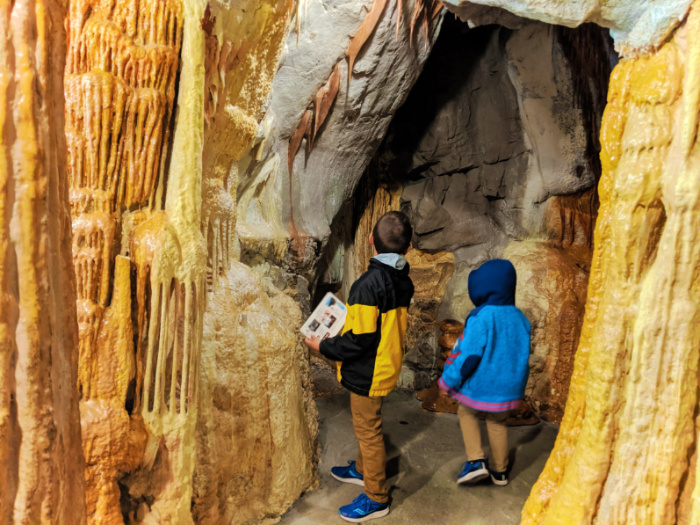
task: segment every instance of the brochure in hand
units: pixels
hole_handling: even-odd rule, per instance
[[[330,292],[325,295],[321,302],[304,324],[301,329],[301,333],[305,336],[314,336],[322,340],[338,335],[343,328],[347,311],[343,302],[338,299],[335,295]]]

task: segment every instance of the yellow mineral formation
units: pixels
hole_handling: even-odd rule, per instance
[[[181,312],[187,292],[182,292],[176,277],[179,247],[162,213],[166,184],[164,173],[175,93],[183,22],[182,3],[178,0],[71,0],[68,18],[68,55],[65,72],[66,130],[68,153],[68,174],[73,230],[73,260],[78,294],[79,360],[83,444],[86,460],[88,521],[103,523],[121,523],[120,491],[116,481],[143,463],[149,428],[151,449],[157,448],[161,424],[153,425],[152,417],[141,418],[140,412],[149,417],[167,397],[170,401],[176,392],[190,392],[179,385],[181,379],[188,381],[195,369],[181,374],[177,352],[189,357],[193,350],[179,350],[177,335],[184,331],[181,324],[197,329],[193,318],[202,316],[191,303],[189,313]],[[137,277],[134,291],[131,284],[132,264]],[[148,227],[156,231],[149,236],[140,231]],[[166,353],[172,370],[166,374]],[[139,232],[137,240],[128,236]],[[159,246],[148,245],[150,239]]]
[[[97,339],[96,354],[91,359],[81,358],[81,372],[87,372],[82,383],[81,422],[83,438],[83,449],[86,462],[87,510],[90,521],[97,523],[119,523],[122,519],[120,500],[120,491],[117,480],[122,473],[134,470],[142,461],[146,445],[147,433],[140,415],[136,414],[129,416],[125,409],[129,387],[135,377],[130,278],[131,268],[129,259],[118,256],[115,262],[114,289],[111,305],[105,310]]]
[[[295,303],[236,260],[235,239],[239,197],[239,164],[253,146],[264,114],[263,105],[268,95],[289,28],[289,0],[249,0],[236,5],[220,2],[187,2],[178,116],[165,209],[183,244],[183,254],[186,258],[188,238],[201,238],[206,249],[207,307],[198,326],[202,356],[197,363],[202,392],[198,397],[197,442],[191,442],[190,462],[194,470],[194,490],[189,493],[193,517],[197,523],[253,523],[282,512],[305,490],[314,483],[315,410],[308,383],[308,360],[295,334],[302,315]],[[259,192],[243,201],[262,201]],[[276,205],[278,199],[262,205]],[[192,267],[185,258],[183,267]]]
[[[409,318],[406,336],[406,348],[416,346],[430,334],[435,334],[440,305],[444,295],[447,282],[453,275],[455,266],[454,255],[450,252],[427,253],[417,249],[411,249],[406,257],[410,265],[410,275],[415,287],[413,299],[408,311]],[[436,345],[431,340],[435,353],[435,361],[439,350]]]
[[[700,66],[700,5],[696,2],[686,22],[656,54],[622,61],[613,72],[601,133],[603,174],[599,189],[601,205],[595,232],[595,246],[584,325],[575,361],[567,406],[555,448],[522,513],[523,523],[569,524],[696,523],[700,521],[700,488],[696,482],[698,437],[695,424],[698,404],[698,364],[700,349],[700,149],[697,139],[698,115],[698,70]]]
[[[368,242],[369,237],[376,222],[383,214],[391,210],[398,210],[401,193],[401,188],[392,188],[382,185],[367,184],[358,190],[358,198],[368,203],[366,207],[362,212],[355,232],[354,243],[351,250],[345,256],[344,282],[348,288],[344,290],[344,296],[348,297],[350,284],[356,280],[366,269],[373,254],[373,248]]]

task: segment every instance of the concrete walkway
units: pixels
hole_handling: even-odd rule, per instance
[[[466,458],[456,415],[423,412],[412,392],[394,392],[387,397],[382,411],[388,455],[387,476],[391,491],[391,513],[386,517],[372,522],[384,525],[407,524],[417,525],[516,524],[520,522],[520,511],[553,446],[558,427],[547,423],[509,429],[512,471],[508,487],[498,487],[489,482],[469,487],[455,485],[456,476]],[[306,494],[280,519],[283,524],[325,525],[346,523],[336,515],[339,507],[350,502],[361,493],[361,487],[338,482],[330,476],[329,469],[335,465],[344,465],[356,456],[357,444],[351,422],[348,393],[344,391],[327,399],[317,399],[320,417],[320,440],[322,448],[319,489]],[[489,454],[485,428],[481,428],[484,450]]]

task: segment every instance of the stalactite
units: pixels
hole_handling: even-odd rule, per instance
[[[79,381],[83,397],[81,408],[86,415],[82,428],[87,465],[89,521],[111,523],[122,522],[116,479],[140,466],[145,452],[145,432],[138,411],[143,412],[151,432],[157,429],[141,401],[150,394],[140,389],[151,380],[144,365],[144,333],[149,351],[164,356],[172,350],[170,337],[186,319],[167,311],[148,309],[147,294],[153,303],[160,297],[152,292],[165,282],[168,287],[175,270],[163,272],[160,251],[168,254],[174,250],[160,246],[168,237],[167,221],[156,211],[157,220],[147,220],[162,203],[155,193],[164,189],[164,161],[174,100],[182,22],[182,6],[178,0],[71,0],[69,11],[69,45],[65,79],[66,123],[70,193],[73,228],[73,255],[78,294],[79,348]],[[123,226],[122,216],[132,210],[139,219],[126,230],[137,234],[135,240],[116,236]],[[117,254],[135,256],[136,275],[135,306],[131,302],[130,268],[133,261]],[[154,391],[159,404],[163,399],[163,381],[159,381]],[[133,399],[126,400],[126,389],[132,381],[136,387]],[[159,379],[165,374],[163,357],[154,372]],[[92,416],[98,409],[110,414],[97,423]],[[157,320],[166,322],[158,334],[151,331]],[[142,230],[154,226],[162,230],[149,235]],[[108,451],[117,446],[122,456],[115,456]],[[133,307],[138,324],[131,328]],[[130,416],[125,409],[127,405],[137,410]],[[106,425],[113,430],[100,430]]]
[[[315,94],[309,108],[304,112],[297,128],[290,138],[288,152],[288,168],[290,180],[290,210],[292,195],[291,185],[294,160],[304,138],[307,140],[307,149],[310,154],[316,138],[333,105],[339,91],[341,78],[339,64],[336,64],[327,81]],[[347,85],[348,92],[356,59],[367,41],[374,32],[385,10],[388,0],[375,0],[370,10],[358,30],[351,38],[344,55],[348,59]],[[410,40],[412,44],[415,23],[422,17],[424,25],[425,37],[425,44],[427,47],[430,37],[430,24],[437,15],[443,6],[441,2],[434,0],[416,0],[410,26]],[[301,235],[294,222],[293,213],[291,213],[290,222],[290,234],[295,240],[294,246],[299,245],[298,239]],[[400,22],[402,15],[402,0],[397,0],[397,8],[396,37],[398,40]]]
[[[312,144],[319,131],[330,111],[337,96],[340,86],[340,65],[336,64],[326,84],[318,91],[314,97],[314,126],[311,141]]]
[[[410,23],[410,41],[412,46],[413,40],[413,36],[416,23],[422,18],[423,22],[422,22],[424,34],[424,45],[427,46],[430,39],[430,23],[437,15],[444,5],[441,2],[436,0],[415,0],[414,9]]]
[[[389,0],[374,0],[372,7],[357,32],[351,38],[345,53],[348,61],[348,82],[348,91],[354,67],[354,63],[363,47],[366,42],[373,33]]]

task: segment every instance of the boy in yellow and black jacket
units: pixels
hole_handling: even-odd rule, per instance
[[[403,256],[410,248],[412,228],[406,214],[392,210],[377,221],[369,240],[374,247],[375,256],[371,260],[367,271],[352,285],[347,303],[347,317],[341,335],[320,342],[312,336],[305,341],[312,350],[318,350],[323,356],[338,362],[338,377],[342,385],[350,391],[353,425],[359,444],[358,461],[350,461],[346,467],[332,467],[331,474],[336,480],[365,486],[365,492],[348,505],[340,508],[339,515],[348,521],[359,522],[383,516],[389,513],[388,492],[386,485],[386,453],[383,440],[381,412],[383,397],[394,389],[399,377],[404,351],[404,341],[407,325],[407,311],[415,288],[409,276],[409,265]]]

